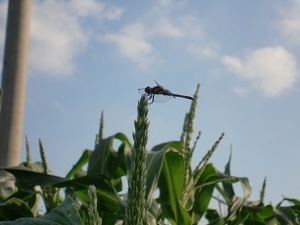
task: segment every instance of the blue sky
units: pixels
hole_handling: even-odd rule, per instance
[[[253,189],[252,199],[257,200],[264,177],[267,176],[266,204],[270,201],[277,203],[283,196],[299,198],[300,140],[299,136],[300,118],[299,54],[300,46],[300,0],[278,1],[197,1],[179,0],[133,1],[129,4],[122,1],[73,0],[69,1],[47,0],[33,0],[30,44],[24,131],[28,136],[34,160],[39,160],[38,147],[38,138],[42,139],[46,150],[50,166],[54,174],[64,176],[86,148],[93,149],[95,136],[98,131],[100,114],[103,109],[105,118],[105,137],[122,131],[131,139],[139,94],[136,89],[150,85],[155,85],[154,80],[175,93],[190,95],[194,93],[197,83],[201,85],[194,131],[202,130],[202,135],[194,154],[193,165],[197,163],[224,131],[226,135],[211,160],[222,171],[230,155],[230,145],[232,145],[232,174],[238,176],[247,176]],[[149,116],[150,124],[148,148],[165,141],[178,140],[181,133],[184,115],[189,110],[190,100],[176,99],[163,104],[157,103],[149,106]],[[0,0],[0,56],[2,61],[6,21],[7,0]],[[23,147],[22,160],[26,160]]]

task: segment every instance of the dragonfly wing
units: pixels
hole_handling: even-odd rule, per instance
[[[154,96],[153,94],[154,102],[163,103],[168,101],[174,96],[159,94],[155,94]]]

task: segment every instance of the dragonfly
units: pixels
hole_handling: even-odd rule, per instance
[[[163,87],[154,80],[157,85],[158,86],[151,87],[147,86],[146,88],[142,88],[138,89],[138,92],[143,95],[145,95],[148,99],[148,105],[150,105],[154,102],[158,102],[161,103],[169,101],[170,99],[178,97],[187,99],[194,100],[194,98],[185,95],[175,94]]]

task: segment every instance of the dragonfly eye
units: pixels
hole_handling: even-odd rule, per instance
[[[148,95],[151,91],[151,89],[148,85],[145,89],[145,91]]]

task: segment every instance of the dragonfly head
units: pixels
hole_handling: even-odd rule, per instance
[[[151,93],[151,89],[148,85],[145,89],[145,91],[148,95],[149,94]]]

